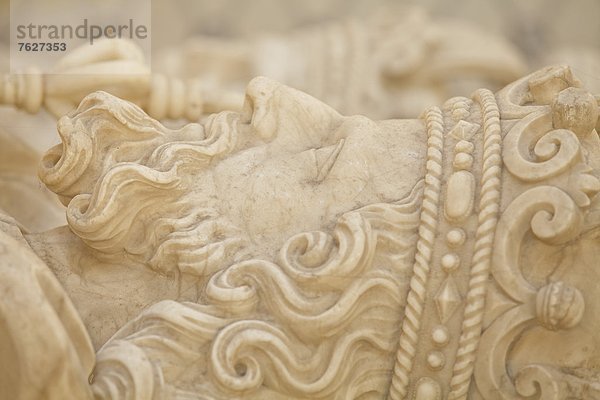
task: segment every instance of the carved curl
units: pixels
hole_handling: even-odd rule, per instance
[[[41,180],[67,204],[67,220],[71,229],[101,257],[124,256],[135,262],[144,263],[162,272],[177,270],[197,274],[210,273],[221,266],[226,253],[236,249],[241,243],[238,230],[213,209],[198,207],[198,201],[191,195],[185,195],[189,178],[188,170],[201,171],[215,159],[232,151],[237,144],[239,115],[226,112],[211,116],[205,125],[190,124],[179,130],[170,130],[148,117],[136,106],[102,92],[96,92],[86,97],[72,115],[61,118],[58,127],[63,143],[50,150],[44,157],[39,172]]]
[[[503,156],[506,167],[512,174],[526,181],[540,181],[557,175],[563,172],[579,160],[580,152],[580,145],[577,136],[571,131],[564,129],[552,129],[552,117],[550,112],[544,111],[533,113],[520,120],[507,134],[504,140],[505,151]]]
[[[481,347],[492,350],[488,357],[478,359],[475,371],[475,379],[482,396],[503,399],[515,399],[520,390],[530,396],[532,386],[524,383],[524,378],[529,382],[534,376],[528,373],[521,378],[520,386],[516,387],[508,371],[506,362],[516,340],[520,337],[521,333],[537,324],[536,317],[544,320],[560,316],[565,318],[565,328],[580,318],[583,305],[576,305],[572,315],[566,315],[556,310],[564,308],[562,304],[558,304],[563,296],[555,300],[544,302],[538,308],[542,315],[536,316],[536,299],[539,291],[523,276],[520,266],[521,247],[527,233],[531,232],[537,239],[546,243],[557,244],[564,243],[574,238],[580,231],[582,224],[582,213],[570,196],[560,189],[550,186],[539,186],[525,192],[512,201],[503,214],[497,229],[492,271],[495,280],[504,291],[516,304],[493,322],[482,335]],[[539,382],[546,382],[544,371],[537,371],[534,375]],[[553,394],[555,390],[543,387],[542,392],[544,400],[549,392]],[[542,289],[541,300],[547,300],[546,289]],[[559,289],[565,285],[556,283],[555,287]],[[552,309],[547,308],[546,303],[552,303]],[[558,290],[558,295],[565,291]],[[573,298],[578,303],[575,294]]]
[[[153,381],[144,380],[143,384],[153,384],[155,397],[163,398],[169,393],[182,394],[186,375],[206,398],[222,399],[237,398],[331,398],[342,399],[385,394],[393,361],[393,353],[406,290],[405,281],[410,272],[419,218],[422,183],[418,183],[404,203],[376,204],[346,214],[340,219],[331,236],[324,232],[304,233],[293,237],[283,246],[279,263],[262,260],[249,260],[232,265],[213,275],[207,285],[205,305],[186,303],[162,302],[153,306],[120,330],[98,353],[107,360],[97,372],[93,386],[100,399],[108,396],[108,388],[118,388],[118,382],[126,381],[128,387],[136,387],[136,364],[131,364],[127,357],[104,357],[105,352],[123,342],[133,345],[146,356],[146,369],[153,368]]]

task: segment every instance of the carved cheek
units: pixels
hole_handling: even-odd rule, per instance
[[[240,216],[252,240],[263,239],[271,235],[285,236],[282,232],[294,233],[308,226],[318,227],[319,213],[318,190],[307,183],[309,175],[313,172],[314,166],[307,164],[309,158],[297,154],[284,159],[273,160],[256,168],[249,180],[248,195],[244,197]]]

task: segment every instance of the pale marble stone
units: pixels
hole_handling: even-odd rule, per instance
[[[40,179],[65,204],[68,226],[40,233],[23,233],[9,216],[0,221],[0,347],[0,388],[4,397],[18,399],[203,399],[378,398],[401,399],[594,399],[600,397],[598,253],[600,145],[598,135],[598,102],[565,67],[550,67],[518,80],[495,94],[485,88],[425,110],[420,119],[376,121],[360,116],[346,117],[310,96],[266,78],[256,78],[248,85],[242,113],[223,112],[177,130],[167,129],[136,106],[101,91],[86,96],[77,109],[57,122],[62,143],[45,153],[39,169]]]

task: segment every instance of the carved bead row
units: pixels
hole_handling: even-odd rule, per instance
[[[445,252],[441,257],[439,262],[441,269],[445,274],[445,278],[438,289],[435,298],[436,307],[440,324],[432,328],[431,335],[434,345],[438,347],[446,347],[450,341],[449,328],[445,325],[460,306],[462,299],[453,276],[462,263],[458,252],[466,241],[466,235],[461,223],[471,215],[473,208],[475,185],[475,179],[472,173],[474,145],[472,139],[479,129],[479,125],[473,124],[464,120],[470,115],[471,100],[463,97],[451,99],[451,105],[448,110],[450,116],[456,123],[448,134],[456,142],[453,148],[452,172],[447,182],[444,214],[447,222],[453,226],[446,234],[445,239],[448,248],[454,250]],[[428,353],[427,361],[429,368],[433,370],[440,370],[445,366],[437,360],[445,358],[439,350],[433,350]]]
[[[443,397],[445,384],[450,376],[448,357],[453,348],[449,321],[454,317],[459,317],[457,312],[463,301],[453,276],[460,269],[462,260],[460,254],[467,241],[465,230],[465,223],[474,210],[475,177],[471,171],[474,165],[473,154],[475,150],[473,139],[481,126],[465,121],[469,116],[473,101],[462,96],[447,101],[443,106],[446,125],[450,129],[445,132],[447,153],[449,158],[446,164],[451,165],[451,170],[447,177],[445,190],[440,193],[444,201],[440,203],[440,216],[446,223],[440,225],[441,235],[436,235],[436,241],[441,240],[447,250],[432,262],[432,274],[437,277],[432,279],[428,293],[434,294],[434,302],[425,307],[422,328],[427,334],[420,339],[418,356],[424,368],[417,367],[411,374],[412,388],[411,398],[438,400]]]

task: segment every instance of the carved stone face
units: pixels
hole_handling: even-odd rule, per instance
[[[189,143],[219,142],[220,147],[200,162],[193,160],[175,173],[179,179],[177,197],[186,197],[187,204],[210,209],[228,221],[248,245],[257,247],[253,255],[270,254],[281,246],[283,240],[295,233],[317,229],[331,224],[343,213],[375,202],[390,202],[404,198],[423,175],[424,165],[422,159],[426,148],[422,121],[375,122],[360,116],[344,117],[314,98],[265,78],[258,78],[249,83],[243,114],[223,113],[213,118],[202,127],[190,125],[179,131],[170,131],[156,123],[152,123],[155,134],[141,133],[145,128],[138,124],[141,117],[131,118],[132,113],[142,113],[122,101],[107,95],[89,96],[74,114],[59,120],[59,130],[64,142],[47,153],[41,171],[42,180],[67,200],[77,195],[95,193],[92,197],[80,196],[70,206],[70,221],[76,232],[81,220],[92,213],[93,205],[123,205],[98,199],[109,192],[101,193],[102,181],[117,180],[119,163],[136,161],[143,165],[128,172],[131,176],[153,162],[148,157],[158,146],[190,146]],[[92,162],[83,157],[73,164],[81,173],[75,181],[66,165],[70,157],[76,159],[83,151],[81,142],[89,143]],[[93,248],[95,243],[112,239],[111,234],[88,238],[89,228],[81,227],[82,235]],[[178,160],[154,161],[152,168],[163,171]],[[121,244],[116,244],[110,251],[114,253]],[[61,168],[70,174],[61,177]],[[143,213],[137,213],[136,220],[143,218]],[[114,124],[115,118],[126,122]]]
[[[151,304],[179,309],[166,312],[177,319],[183,306],[159,300],[172,299],[198,301],[215,296],[219,305],[190,318],[188,351],[180,355],[205,358],[209,351],[211,337],[235,319],[258,317],[261,299],[267,300],[278,319],[299,316],[279,325],[257,322],[258,336],[268,341],[293,340],[266,357],[292,357],[294,363],[283,382],[285,394],[298,385],[307,385],[322,398],[336,393],[381,392],[360,375],[384,383],[392,366],[397,331],[409,279],[417,231],[426,145],[423,120],[376,123],[362,117],[343,117],[314,98],[265,79],[256,79],[248,86],[246,111],[241,115],[226,112],[212,117],[204,123],[173,132],[146,118],[139,109],[106,94],[89,95],[76,112],[58,122],[64,146],[50,150],[43,160],[41,178],[68,203],[67,217],[71,230],[88,245],[59,260],[48,261],[67,283],[76,275],[86,278],[86,285],[66,285],[96,344],[101,345],[119,328],[117,335],[126,335],[127,323]],[[252,365],[221,358],[220,383],[211,377],[203,390],[220,398],[220,385],[233,378],[232,385],[243,390],[255,390],[261,381]],[[64,274],[64,264],[77,257],[81,273]],[[236,332],[224,330],[224,347],[237,338]],[[98,368],[98,390],[104,390],[104,376]],[[143,376],[140,381],[147,387],[153,387],[152,377]],[[250,289],[231,287],[249,278]],[[304,378],[306,365],[313,365],[308,381]],[[201,371],[211,364],[199,359]],[[267,372],[266,380],[280,379]],[[112,365],[109,357],[98,364]],[[326,368],[327,378],[318,381]],[[338,346],[346,349],[335,356]],[[107,277],[108,270],[119,279]],[[182,359],[174,365],[187,365]],[[211,314],[213,323],[205,324]]]
[[[253,139],[254,144],[215,163],[207,172],[213,181],[221,212],[230,217],[234,224],[243,228],[251,241],[264,249],[281,246],[280,239],[301,231],[315,230],[331,224],[341,214],[368,204],[394,201],[404,198],[423,175],[424,165],[422,161],[426,147],[422,121],[375,122],[361,116],[343,117],[319,101],[305,94],[266,79],[256,79],[248,86],[246,109],[242,119],[249,122],[251,135],[262,140]]]
[[[146,274],[137,292],[125,298],[136,301],[117,325],[160,298],[184,299],[182,291],[193,292],[192,303],[157,302],[121,328],[100,351],[93,391],[100,399],[119,385],[148,388],[158,394],[182,388],[224,398],[240,395],[280,398],[382,397],[449,398],[539,395],[543,398],[584,398],[582,393],[599,393],[595,371],[598,365],[597,312],[600,301],[593,279],[596,275],[600,146],[597,133],[597,100],[579,87],[567,67],[548,68],[514,83],[496,95],[486,89],[427,110],[422,121],[373,122],[360,117],[342,117],[315,99],[261,78],[249,85],[244,114],[224,113],[174,132],[145,117],[140,110],[103,94],[89,96],[75,113],[58,124],[65,146],[49,151],[42,167],[42,179],[67,202],[70,229],[87,244],[93,267],[88,270],[78,261],[88,284],[111,268],[125,279],[100,281],[101,290],[121,288],[151,268],[161,272],[158,286]],[[108,297],[94,302],[96,317],[117,304]],[[175,275],[177,280],[176,294],[153,290]],[[81,292],[72,297],[80,311],[90,311]],[[568,339],[567,350],[545,351]]]
[[[244,113],[223,113],[211,117],[201,125],[191,124],[178,131],[168,130],[128,103],[106,94],[91,94],[75,112],[61,119],[57,127],[64,143],[52,149],[45,155],[40,172],[41,179],[68,204],[67,213],[70,229],[89,246],[83,248],[64,244],[45,259],[64,282],[71,282],[70,259],[81,259],[78,268],[94,289],[94,301],[90,301],[89,292],[78,285],[69,286],[70,295],[78,306],[95,343],[100,344],[147,305],[165,299],[197,301],[200,294],[196,288],[214,272],[237,261],[251,257],[274,258],[287,240],[295,234],[332,227],[342,214],[370,204],[393,202],[405,198],[423,176],[426,135],[422,120],[375,122],[360,116],[344,117],[319,101],[303,93],[263,78],[257,78],[248,85]],[[120,280],[108,279],[107,268],[120,275]],[[59,241],[73,241],[66,231]],[[408,265],[403,265],[404,274],[409,272]],[[183,271],[182,283],[176,278]]]

